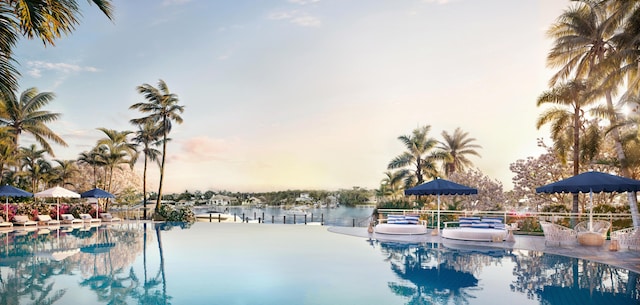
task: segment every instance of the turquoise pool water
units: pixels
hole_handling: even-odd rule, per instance
[[[165,224],[133,223],[92,228],[73,228],[0,233],[0,304],[350,304],[571,304],[640,304],[640,277],[637,273],[585,260],[545,254],[539,252],[456,246],[444,244],[383,242],[329,232],[321,226],[218,223],[196,223],[190,226]]]

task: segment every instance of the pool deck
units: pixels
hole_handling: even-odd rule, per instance
[[[621,249],[617,251],[609,251],[609,245],[610,241],[606,241],[603,246],[585,246],[581,245],[576,242],[566,243],[559,245],[549,243],[545,245],[544,237],[540,236],[515,235],[515,242],[493,242],[465,241],[446,239],[436,235],[431,235],[431,232],[421,235],[395,235],[371,233],[367,233],[367,228],[359,227],[329,227],[329,231],[332,232],[383,241],[396,241],[420,243],[441,243],[445,240],[447,244],[456,245],[487,247],[493,247],[507,249],[513,249],[534,250],[546,253],[554,254],[585,259],[627,269],[640,274],[640,250],[633,250]]]

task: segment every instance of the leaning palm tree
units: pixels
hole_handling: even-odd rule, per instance
[[[171,92],[166,84],[163,80],[159,80],[157,88],[147,83],[137,87],[137,91],[144,96],[147,101],[131,105],[129,109],[136,109],[144,113],[150,113],[146,117],[130,120],[135,124],[141,124],[148,120],[159,124],[159,129],[162,135],[162,152],[160,166],[160,177],[158,191],[158,195],[155,209],[156,214],[160,211],[164,176],[167,149],[168,135],[172,128],[172,121],[180,124],[184,121],[180,115],[184,110],[184,106],[178,104],[179,100],[177,95]]]
[[[441,161],[448,160],[449,156],[445,153],[440,151],[435,151],[438,141],[428,136],[431,126],[427,125],[416,129],[409,135],[403,135],[398,138],[404,145],[407,150],[400,155],[395,157],[388,165],[388,169],[400,169],[406,167],[413,167],[414,169],[412,174],[405,177],[405,187],[409,187],[421,184],[425,181],[425,178],[434,178],[439,176],[436,162]]]
[[[56,120],[61,116],[59,113],[53,113],[41,109],[55,98],[54,93],[48,92],[40,92],[35,88],[29,88],[22,93],[19,98],[14,95],[5,95],[3,100],[4,108],[0,115],[0,124],[7,126],[14,137],[14,143],[15,147],[19,147],[19,137],[23,132],[33,135],[36,140],[50,155],[54,156],[53,150],[48,142],[50,140],[60,145],[67,146],[65,141],[48,127],[47,124]]]
[[[143,219],[147,219],[147,198],[146,191],[147,169],[148,161],[158,161],[161,152],[152,146],[159,146],[160,128],[152,120],[147,120],[138,124],[138,131],[136,131],[135,136],[132,141],[142,146],[142,152],[144,155],[143,178]]]
[[[480,156],[480,154],[475,150],[482,147],[476,144],[472,144],[477,140],[474,138],[469,138],[468,132],[463,132],[460,128],[456,128],[452,135],[443,130],[442,134],[444,141],[440,142],[439,149],[449,154],[450,160],[443,162],[444,171],[447,176],[455,172],[462,171],[473,165],[472,161],[468,159],[468,155]]]
[[[0,14],[0,59],[0,94],[11,95],[17,88],[17,81],[20,74],[14,66],[16,60],[13,56],[13,51],[20,37],[24,36],[29,39],[40,38],[45,45],[53,45],[56,40],[71,33],[79,23],[80,8],[76,0],[55,1],[43,0],[32,0],[28,1],[2,1]],[[113,9],[111,0],[88,0],[93,3],[111,20]]]
[[[585,108],[594,102],[593,95],[588,90],[587,82],[577,81],[578,80],[558,85],[550,90],[546,91],[538,97],[537,106],[548,104],[555,105],[543,112],[539,117],[536,126],[539,130],[544,125],[551,124],[551,137],[554,142],[554,150],[560,160],[566,163],[568,152],[572,152],[573,172],[574,176],[580,174],[580,168],[581,160],[591,161],[595,156],[598,149],[584,146],[580,140],[585,131],[598,131],[587,127],[588,120],[585,116]],[[578,194],[573,194],[572,212],[577,214],[579,209]],[[588,153],[581,156],[581,151]],[[588,135],[590,139],[593,139],[592,135]],[[593,144],[599,145],[599,141]]]

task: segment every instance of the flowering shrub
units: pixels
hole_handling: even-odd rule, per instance
[[[192,210],[188,207],[184,207],[184,206],[176,208],[168,204],[160,205],[159,214],[165,221],[176,222],[195,222],[195,216]]]

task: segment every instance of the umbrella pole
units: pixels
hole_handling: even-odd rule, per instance
[[[440,235],[440,223],[441,219],[440,218],[440,196],[441,195],[437,194],[437,222],[436,235]]]
[[[590,201],[590,206],[589,223],[589,231],[592,232],[593,230],[593,192],[594,191],[590,190],[590,195],[589,193]]]

